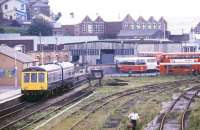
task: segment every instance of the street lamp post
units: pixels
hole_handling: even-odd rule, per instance
[[[135,55],[138,56],[138,43],[136,41],[135,46]]]
[[[15,67],[14,68],[15,75],[14,73],[15,79],[15,86],[17,89],[18,85],[18,79],[17,75],[18,77],[17,68],[18,70],[17,66],[16,53],[15,51],[15,57],[14,61],[15,59],[14,64]]]
[[[56,58],[57,47],[57,43],[58,39],[57,36],[55,37],[56,43],[54,45],[54,57],[55,61],[57,61],[58,62]]]
[[[121,55],[124,55],[124,43],[125,42],[121,41]]]
[[[88,58],[87,60],[88,57],[87,55],[88,55],[87,45],[87,41],[85,41],[85,62],[87,66],[88,62]]]
[[[43,51],[43,46],[41,37],[41,33],[39,34],[40,44],[40,49],[41,53],[42,65],[44,64],[44,60]]]

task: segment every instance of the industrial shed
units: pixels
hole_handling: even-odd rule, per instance
[[[75,62],[84,63],[92,65],[101,64],[113,64],[114,62],[114,57],[117,56],[135,56],[139,53],[144,52],[181,52],[182,50],[182,43],[175,43],[171,41],[158,39],[159,40],[142,40],[144,39],[132,40],[116,39],[114,40],[109,40],[89,41],[81,42],[64,44],[64,50],[70,51],[69,52],[69,53],[71,61]]]

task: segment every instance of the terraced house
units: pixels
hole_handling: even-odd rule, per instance
[[[27,4],[27,10],[28,20],[31,20],[33,17],[38,15],[41,14],[49,17],[50,15],[50,6],[48,5],[49,1],[47,0],[26,0],[28,1]]]
[[[162,17],[157,21],[157,19],[156,21],[152,15],[148,20],[146,20],[141,16],[136,20],[135,20],[128,14],[124,19],[122,22],[122,28],[118,34],[117,37],[119,38],[123,38],[140,39],[151,39],[162,38],[166,37],[167,24],[166,20]]]
[[[166,34],[167,28],[167,23],[166,21],[162,16],[157,22],[152,15],[148,20],[146,20],[141,16],[136,20],[134,20],[128,13],[127,15],[123,20],[119,21],[114,21],[108,22],[103,20],[102,16],[98,16],[94,21],[88,16],[85,17],[79,24],[73,25],[64,25],[60,28],[55,28],[54,31],[54,35],[69,35],[74,36],[72,35],[85,36],[97,36],[101,39],[108,38],[129,39],[158,39],[167,37],[167,32]]]
[[[26,5],[26,0],[1,0],[0,3],[1,11],[3,19],[14,20],[21,21],[25,21],[27,20]]]

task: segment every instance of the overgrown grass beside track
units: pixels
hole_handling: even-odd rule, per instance
[[[189,124],[187,129],[185,130],[200,130],[200,99],[196,99],[196,102],[193,109],[192,110],[189,117]]]
[[[185,88],[188,86],[178,86],[183,88],[179,89],[172,89],[166,92],[162,93],[150,93],[149,95],[147,94],[143,94],[143,100],[139,100],[137,104],[130,110],[130,112],[135,111],[133,112],[138,112],[140,116],[141,120],[140,123],[138,120],[138,123],[137,130],[144,130],[144,129],[148,123],[154,119],[157,114],[158,116],[162,108],[162,102],[166,102],[172,100],[172,97],[174,90],[177,91],[183,91],[181,90]],[[126,130],[126,127],[129,121],[128,122],[128,118],[126,118],[124,122],[123,121],[119,129],[120,130]]]
[[[117,92],[122,91],[129,89],[136,88],[141,86],[159,83],[168,82],[178,80],[191,79],[195,77],[193,76],[158,76],[154,77],[122,77],[118,78],[110,77],[105,78],[102,82],[103,86],[96,89],[96,94],[86,100],[86,102],[90,102],[98,98],[106,96]],[[166,92],[158,94],[159,93],[153,93],[149,94],[143,93],[139,94],[140,98],[142,95],[142,98],[128,111],[131,112],[137,110],[140,115],[142,119],[142,121],[138,126],[138,130],[143,130],[147,123],[149,122],[160,112],[161,108],[161,104],[162,102],[171,100],[172,94],[175,92],[179,92],[183,89],[189,86],[183,86],[179,89],[172,89]],[[116,112],[115,111],[116,108],[113,108],[113,110],[109,112],[106,112],[110,115],[105,116],[103,111],[101,111],[93,115],[94,117],[90,119],[94,119],[98,120],[95,122],[98,124],[91,124],[96,126],[91,128],[96,128],[96,130],[100,130],[103,129],[102,126],[105,121],[107,116],[111,115]],[[126,124],[127,126],[128,121],[127,117],[128,113],[126,114],[122,120],[120,126],[119,130],[125,130]],[[63,122],[61,123],[56,126],[51,130],[55,130],[58,128],[67,128],[63,126],[67,124]],[[87,130],[90,130],[91,126],[90,128],[89,126]],[[109,110],[109,108],[105,109],[103,110]],[[81,103],[84,104],[84,101]],[[176,86],[179,87],[181,86]]]

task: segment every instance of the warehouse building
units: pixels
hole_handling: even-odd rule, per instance
[[[91,41],[75,43],[69,43],[64,45],[64,50],[68,51],[70,56],[69,59],[73,62],[77,62],[91,65],[104,64],[113,64],[114,62],[114,57],[119,56],[137,56],[138,53],[147,52],[181,52],[183,47],[182,48],[182,43],[175,43],[171,41],[167,40],[142,40],[144,39],[136,40],[130,40],[119,39],[115,40],[107,40]]]
[[[57,47],[58,49],[60,45],[63,49],[62,44],[68,43],[72,43],[81,42],[98,40],[98,37],[96,36],[22,36],[19,34],[0,34],[0,44],[5,44],[10,47],[15,48],[17,45],[17,47],[21,46],[21,48],[22,52],[26,53],[32,51],[41,51],[41,49],[45,51],[54,50],[57,45]]]

